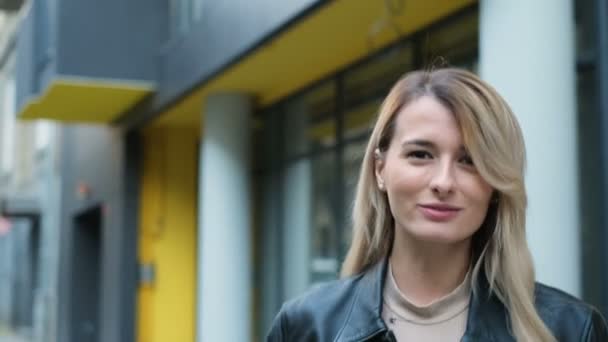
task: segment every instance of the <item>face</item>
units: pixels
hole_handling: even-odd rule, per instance
[[[471,238],[481,225],[486,215],[493,189],[478,173],[465,148],[459,126],[453,114],[432,96],[423,96],[404,107],[396,118],[394,135],[388,150],[377,156],[375,170],[379,188],[387,194],[390,208],[396,224],[396,237],[403,234],[419,241],[446,243],[459,243]]]

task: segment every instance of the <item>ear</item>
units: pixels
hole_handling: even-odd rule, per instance
[[[384,168],[385,164],[385,154],[381,152],[377,147],[374,152],[374,167],[375,175],[377,186],[380,191],[384,191],[385,189],[385,183],[383,173]]]

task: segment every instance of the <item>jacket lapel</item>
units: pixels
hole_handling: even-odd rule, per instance
[[[381,317],[382,307],[382,291],[384,284],[385,275],[387,270],[387,263],[385,258],[384,262],[379,262],[367,271],[358,282],[353,305],[350,313],[341,331],[336,338],[335,342],[345,342],[364,341],[376,335],[381,334],[388,330]]]
[[[471,296],[465,334],[461,340],[462,342],[485,341],[503,342],[514,341],[508,333],[508,316],[504,306],[497,296],[491,293],[485,272],[481,271],[478,276],[478,280],[474,291]]]

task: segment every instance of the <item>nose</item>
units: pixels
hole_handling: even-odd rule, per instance
[[[453,172],[453,167],[452,163],[448,160],[444,160],[437,163],[437,168],[435,168],[433,176],[430,183],[430,186],[433,193],[440,198],[444,198],[452,194],[454,190],[454,186],[455,182]]]

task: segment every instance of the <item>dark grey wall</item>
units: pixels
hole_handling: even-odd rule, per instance
[[[221,1],[204,1],[200,20],[182,37],[172,37],[161,53],[161,80],[153,110],[157,110],[182,95],[199,83],[203,82],[240,57],[271,37],[294,21],[312,11],[318,6],[329,1],[325,0],[295,0],[287,1],[265,0],[225,0]]]
[[[161,46],[167,39],[168,1],[164,0],[59,0],[57,15],[57,69],[59,74],[74,75],[85,75],[91,77],[112,78],[132,80],[156,81],[158,73],[158,53]]]
[[[53,13],[53,7],[56,0],[33,0],[29,9],[26,13],[22,21],[17,37],[16,53],[17,107],[18,111],[31,97],[37,97],[46,87],[51,80],[55,72],[54,53],[54,30],[51,13]]]
[[[102,241],[100,287],[100,319],[101,341],[133,341],[135,325],[134,317],[136,278],[136,226],[137,209],[133,202],[137,195],[136,184],[136,172],[126,160],[126,155],[132,155],[132,146],[128,152],[124,135],[121,131],[109,127],[97,126],[70,126],[63,129],[62,144],[62,233],[62,248],[61,252],[59,308],[60,314],[59,341],[68,341],[71,321],[70,302],[71,298],[69,290],[72,279],[73,239],[75,217],[90,208],[100,204],[102,208]],[[78,184],[86,183],[92,189],[89,198],[79,198],[76,194]],[[129,197],[125,196],[126,192],[136,191]]]
[[[32,10],[35,18],[34,25],[34,60],[35,80],[38,92],[42,92],[49,84],[53,79],[56,72],[56,30],[57,22],[56,20],[57,2],[61,0],[34,0]]]
[[[31,96],[35,95],[36,91],[34,87],[34,64],[33,60],[34,56],[34,18],[32,12],[30,11],[23,17],[19,31],[17,35],[16,50],[16,55],[17,55],[15,68],[16,94],[16,102],[17,108],[21,108]]]
[[[17,49],[18,113],[28,98],[37,96],[46,89],[51,81],[58,77],[112,79],[157,83],[159,75],[159,50],[168,38],[168,1],[162,0],[32,0],[30,9],[23,20],[18,37]]]

